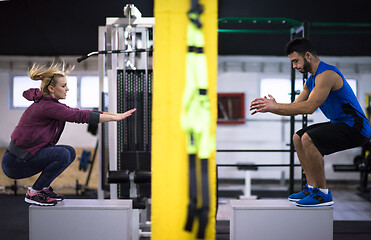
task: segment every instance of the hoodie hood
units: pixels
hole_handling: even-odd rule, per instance
[[[42,91],[41,93],[40,89],[36,88],[30,88],[30,89],[23,92],[23,97],[30,101],[36,101],[40,100],[43,96]]]
[[[33,102],[37,103],[42,99],[46,100],[47,99],[52,100],[58,102],[55,98],[49,95],[43,95],[39,88],[30,88],[30,89],[23,92],[23,97],[30,101],[35,101]]]

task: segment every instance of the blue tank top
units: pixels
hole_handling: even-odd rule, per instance
[[[312,91],[315,86],[315,79],[318,75],[327,70],[333,71],[337,73],[342,77],[343,81],[343,86],[339,89],[335,91],[330,91],[329,95],[322,105],[319,107],[324,114],[331,122],[335,123],[339,122],[343,122],[350,126],[354,128],[364,136],[370,139],[371,135],[371,129],[369,121],[366,117],[355,95],[350,86],[340,71],[334,66],[327,64],[321,61],[314,76],[312,75],[307,79],[306,84],[309,90]]]

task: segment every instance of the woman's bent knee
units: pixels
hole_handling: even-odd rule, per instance
[[[76,157],[76,152],[74,148],[72,146],[66,145],[57,145],[58,147],[63,148],[69,151],[71,164],[75,159]]]
[[[11,163],[10,155],[7,153],[9,152],[5,152],[2,159],[1,164],[1,166],[3,171],[6,176],[12,179],[14,179],[14,178],[11,173],[10,169],[8,167],[9,163]]]
[[[74,158],[72,160],[72,155],[69,149],[63,148],[58,148],[58,152],[56,160],[62,165],[66,167],[70,165],[73,162]]]

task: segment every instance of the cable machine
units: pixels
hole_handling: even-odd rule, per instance
[[[132,4],[127,4],[123,10],[125,18],[106,18],[106,26],[99,27],[99,50],[79,59],[80,61],[93,55],[98,55],[100,88],[101,92],[100,110],[117,113],[122,113],[133,108],[138,109],[132,116],[122,121],[117,122],[103,123],[99,135],[100,143],[100,152],[98,194],[98,198],[104,198],[109,191],[109,199],[133,199],[133,239],[137,239],[141,236],[147,237],[151,235],[147,221],[149,220],[150,212],[148,199],[151,199],[151,124],[152,102],[152,70],[153,34],[155,19],[148,17],[142,18],[140,11]],[[103,92],[104,81],[108,81],[108,93]]]
[[[148,186],[130,186],[127,176],[143,171],[150,172],[151,127],[152,85],[152,58],[154,18],[142,18],[138,9],[133,5],[126,5],[124,9],[124,18],[107,18],[105,27],[99,27],[99,67],[101,86],[106,76],[108,81],[108,94],[102,103],[101,109],[107,108],[108,112],[122,113],[132,108],[137,108],[136,112],[129,118],[119,122],[106,124],[102,128],[101,138],[102,142],[102,160],[102,179],[114,171],[119,171],[124,180],[117,184],[110,184],[110,199],[123,198],[136,198],[140,192],[149,198],[150,194],[150,181]],[[101,185],[103,189],[107,182],[102,180]],[[114,183],[114,179],[108,180],[110,183]],[[105,171],[107,164],[109,168]]]
[[[100,157],[99,166],[98,199],[104,199],[109,191],[109,199],[132,199],[133,219],[132,225],[133,233],[132,239],[151,236],[148,223],[150,213],[149,202],[151,195],[151,133],[152,111],[152,64],[154,18],[142,18],[139,10],[133,4],[129,4],[124,7],[124,18],[106,18],[106,26],[99,27],[99,35],[98,50],[76,59],[80,62],[94,55],[98,55],[99,87],[101,93],[99,110],[105,112],[122,113],[130,109],[136,108],[138,110],[132,116],[122,121],[117,122],[103,123],[98,137],[100,141],[99,147]],[[103,91],[103,85],[108,80],[108,93]]]

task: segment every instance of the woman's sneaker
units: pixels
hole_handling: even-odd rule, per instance
[[[58,201],[60,201],[64,200],[64,195],[55,193],[50,185],[48,188],[44,188],[43,190],[47,196],[54,199]]]
[[[322,192],[320,189],[316,188],[310,188],[311,194],[300,200],[296,202],[296,205],[300,207],[315,207],[332,206],[334,203],[330,190],[329,189],[328,194]]]
[[[306,184],[303,190],[297,193],[291,194],[288,198],[288,200],[293,201],[295,202],[300,200],[308,196],[309,194],[310,196],[310,190],[307,184]]]
[[[25,200],[26,203],[42,206],[53,206],[57,204],[57,200],[54,199],[47,196],[44,190],[36,191],[35,193],[31,193],[29,188],[26,193]]]

